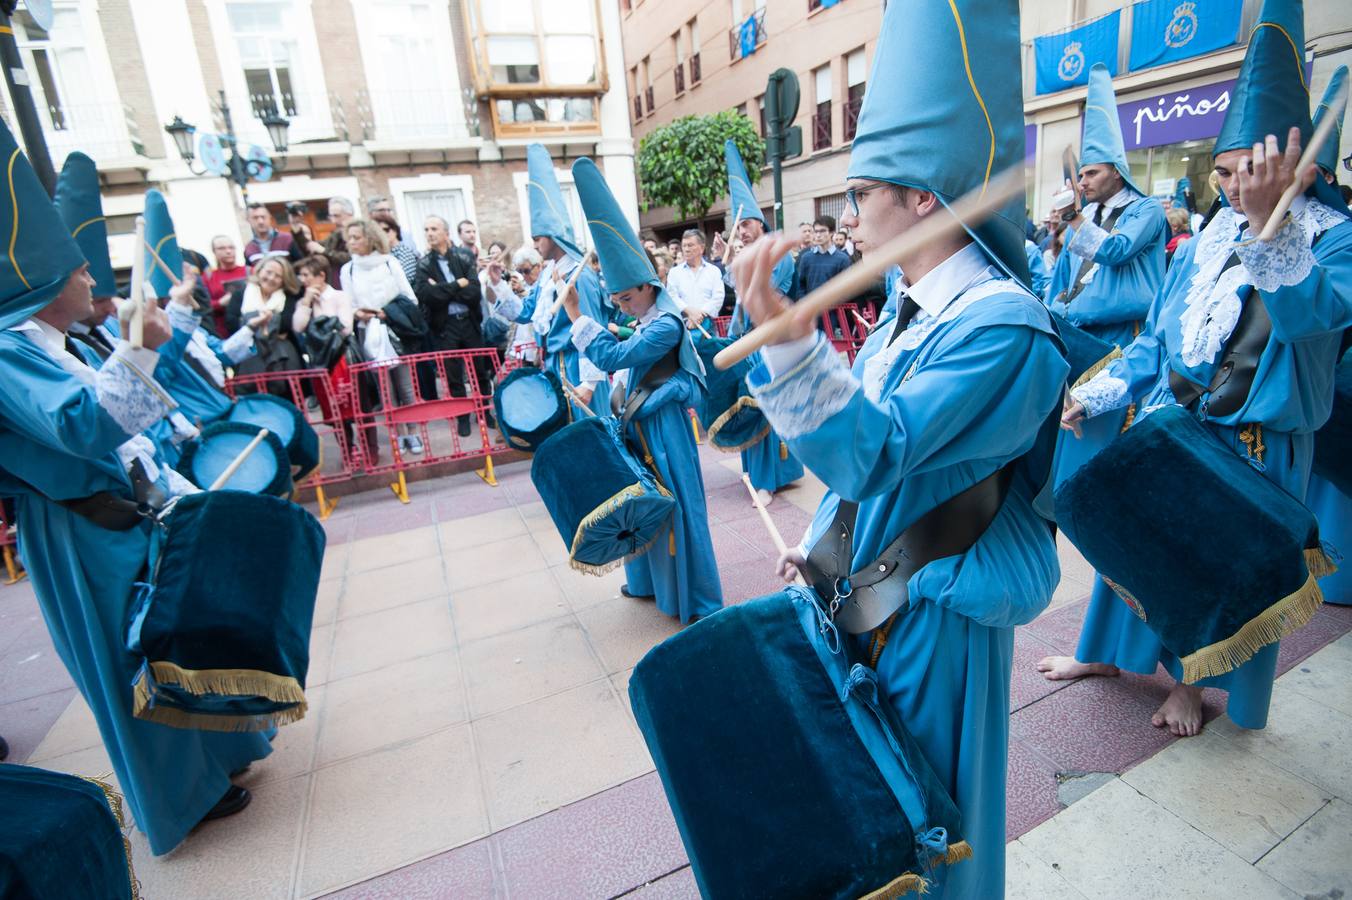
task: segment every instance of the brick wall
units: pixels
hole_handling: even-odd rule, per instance
[[[352,143],[359,143],[363,140],[358,92],[367,84],[353,9],[353,0],[313,0],[311,8],[321,61],[325,86],[330,94],[338,98],[346,115],[349,138]]]
[[[475,213],[483,247],[494,240],[501,240],[514,250],[523,243],[522,222],[512,172],[525,170],[524,161],[513,162],[455,163],[444,165],[384,165],[373,168],[354,170],[364,198],[376,195],[390,196],[389,179],[415,176],[428,173],[472,176]],[[402,228],[421,228],[422,222],[400,222]]]
[[[214,104],[224,86],[219,59],[213,37],[208,13],[203,0],[187,0],[187,10],[197,55],[200,62],[204,84],[210,99]]]
[[[129,119],[134,123],[136,132],[132,139],[139,139],[148,157],[163,158],[166,150],[165,137],[161,125],[156,118],[154,105],[128,0],[102,0],[98,16],[103,33],[120,99],[129,112]]]

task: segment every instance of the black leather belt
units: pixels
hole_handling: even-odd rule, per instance
[[[1009,491],[1014,463],[1009,464],[926,513],[883,550],[876,560],[853,572],[853,537],[858,504],[841,501],[831,527],[809,552],[804,569],[805,577],[827,605],[827,612],[837,626],[854,635],[877,628],[909,601],[907,583],[911,575],[934,560],[963,553],[973,546],[997,515]]]
[[[62,506],[83,517],[99,527],[114,531],[132,530],[148,519],[152,519],[164,505],[166,499],[163,493],[148,477],[140,460],[136,458],[128,469],[136,499],[127,499],[111,492],[104,491],[82,498],[55,501]]]

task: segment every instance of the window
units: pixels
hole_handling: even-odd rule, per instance
[[[464,5],[472,43],[475,81],[481,90],[490,94],[512,94],[532,98],[543,92],[564,95],[599,95],[604,89],[604,73],[597,34],[597,0],[471,0]]]
[[[633,115],[635,122],[643,118],[644,113],[643,100],[639,87],[639,82],[638,67],[634,66],[628,70],[628,86],[629,96],[632,97],[633,109]]]
[[[814,218],[829,216],[838,223],[845,213],[845,195],[844,192],[820,197],[814,198]]]
[[[858,119],[864,97],[867,74],[864,49],[860,48],[846,56],[847,91],[843,125],[844,130],[843,139],[848,142],[853,140],[857,130]]]
[[[41,95],[34,100],[47,112],[47,122],[53,131],[68,131],[74,126],[72,104],[76,97],[75,90],[91,84],[90,70],[79,9],[66,7],[55,9],[51,31],[40,28],[25,8],[15,12],[13,22],[18,27],[15,35],[29,68],[36,76]]]
[[[816,104],[812,120],[813,136],[813,151],[829,148],[832,142],[832,106],[831,68],[828,64],[813,71],[814,94]]]
[[[446,7],[431,0],[370,0],[355,7],[366,66],[368,90],[378,140],[468,136],[463,127],[463,107],[452,62],[450,66],[438,47],[451,39],[450,22]]]
[[[257,119],[269,114],[278,114],[291,118],[299,114],[293,79],[293,61],[298,57],[293,16],[294,10],[289,2],[232,2],[227,5],[228,20],[244,75],[246,89],[253,114]]]
[[[422,175],[418,176],[389,179],[389,188],[405,238],[413,240],[420,252],[426,252],[426,246],[423,225],[428,216],[435,215],[446,220],[454,237],[457,222],[466,219],[475,220],[473,180],[469,175]]]
[[[729,32],[730,58],[735,61],[749,55],[765,43],[768,37],[765,26],[766,0],[752,0],[752,8],[744,17],[743,12],[743,0],[732,0],[733,24]]]
[[[684,59],[681,44],[681,35],[679,31],[672,34],[671,38],[674,61],[673,72],[675,87],[675,93],[679,95],[685,92],[685,82]]]
[[[759,132],[762,137],[766,136],[767,132],[765,110],[765,97],[763,94],[756,97],[756,102],[758,109]]]
[[[700,48],[697,19],[691,19],[687,24],[690,54],[689,61],[689,81],[692,88],[701,81]]]
[[[655,108],[653,87],[652,87],[650,74],[650,60],[646,56],[641,62],[640,67],[643,89],[644,98],[646,101],[646,110],[647,114],[653,113]]]

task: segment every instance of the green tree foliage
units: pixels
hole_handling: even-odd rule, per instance
[[[724,152],[724,141],[731,138],[738,148],[751,178],[758,181],[765,154],[765,144],[751,120],[733,109],[711,115],[682,117],[647,134],[640,142],[638,153],[638,172],[645,210],[650,206],[673,206],[682,218],[700,218],[728,192]]]

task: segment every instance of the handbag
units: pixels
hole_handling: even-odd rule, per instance
[[[303,335],[303,343],[312,368],[331,369],[341,357],[348,339],[342,322],[338,317],[325,315],[314,318]]]

